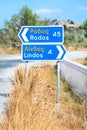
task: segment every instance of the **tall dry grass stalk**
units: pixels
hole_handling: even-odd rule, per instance
[[[14,86],[14,90],[12,94],[13,95],[10,95],[5,118],[2,124],[2,130],[82,130],[84,129],[82,120],[77,114],[70,106],[64,99],[65,99],[66,93],[65,94],[62,89],[61,92],[62,92],[61,99],[61,105],[57,114],[57,111],[58,107],[56,103],[56,74],[53,68],[49,66],[45,66],[45,67],[30,68],[29,71],[28,75],[28,79],[26,81],[25,70],[24,68],[20,68],[20,69],[16,71],[15,75]]]

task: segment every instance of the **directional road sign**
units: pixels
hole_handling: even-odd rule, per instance
[[[23,43],[36,43],[37,44],[38,42],[38,45],[41,41],[41,43],[45,43],[50,42],[51,43],[53,42],[56,43],[54,42],[59,43],[63,43],[64,41],[64,30],[63,26],[22,26],[22,29],[21,27],[20,31],[18,35],[20,39],[22,42]]]
[[[30,44],[32,45],[26,44],[22,44],[22,59],[23,61],[36,60],[62,60],[64,57],[66,53],[66,51],[63,45],[64,44],[50,45],[34,45]]]

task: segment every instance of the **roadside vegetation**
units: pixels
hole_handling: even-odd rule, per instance
[[[74,93],[69,85],[64,79],[62,79],[61,84],[61,96],[60,103],[56,103],[56,79],[57,81],[56,75],[56,71],[53,66],[52,66],[44,64],[39,67],[35,67],[29,68],[28,78],[26,80],[25,69],[23,68],[19,68],[15,73],[15,75],[13,83],[14,89],[12,90],[8,100],[6,115],[4,118],[1,129],[0,130],[72,130],[70,129],[77,130],[86,130],[87,128],[87,106],[86,101],[79,97]]]
[[[74,60],[74,61],[83,65],[87,66],[87,56],[86,58]]]
[[[79,27],[80,28],[65,28],[64,37],[64,44],[65,46],[68,51],[73,51],[75,50],[78,51],[76,50],[80,51],[81,50],[86,51],[87,49],[87,36],[86,38],[84,29]]]
[[[87,57],[86,57],[83,64],[87,66]]]

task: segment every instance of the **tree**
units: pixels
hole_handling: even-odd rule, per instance
[[[31,11],[27,6],[24,6],[20,12],[19,14],[20,24],[21,26],[26,25],[31,26],[29,25],[34,25],[32,26],[37,25],[38,19],[39,17],[35,14],[32,13],[32,9]]]
[[[85,37],[87,37],[87,18],[83,23],[83,28],[85,32]]]
[[[38,23],[38,25],[42,26],[46,26],[50,24],[50,19],[45,18],[44,20],[40,20]]]
[[[5,23],[5,27],[7,28],[11,28],[15,31],[18,30],[18,32],[22,25],[23,26],[29,26],[44,25],[48,25],[50,21],[49,19],[45,18],[45,20],[39,20],[39,16],[37,16],[37,15],[32,13],[32,9],[31,11],[27,6],[25,6],[20,10],[19,14],[15,15],[13,15],[10,21],[7,21],[6,19]]]
[[[15,14],[12,16],[10,21],[5,20],[7,21],[5,21],[5,26],[8,31],[8,34],[10,34],[10,40],[13,42],[20,42],[18,37],[18,33],[22,25],[23,26],[34,26],[39,25],[37,26],[44,25],[48,25],[48,24],[50,20],[48,19],[43,20],[39,20],[39,16],[37,16],[37,15],[32,13],[32,9],[31,11],[27,6],[25,6],[20,10],[19,14]]]
[[[31,11],[27,6],[25,6],[20,10],[19,14],[15,15],[13,15],[10,21],[7,21],[6,19],[5,23],[5,27],[10,28],[11,28],[15,31],[20,29],[22,25],[23,27],[24,25],[26,26],[30,26],[33,25],[31,26],[37,25],[38,21],[38,17],[39,18],[37,15],[32,13],[32,9]]]

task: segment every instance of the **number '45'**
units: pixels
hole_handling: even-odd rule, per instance
[[[61,35],[61,33],[59,32],[54,32],[53,35],[55,37],[60,37]]]

